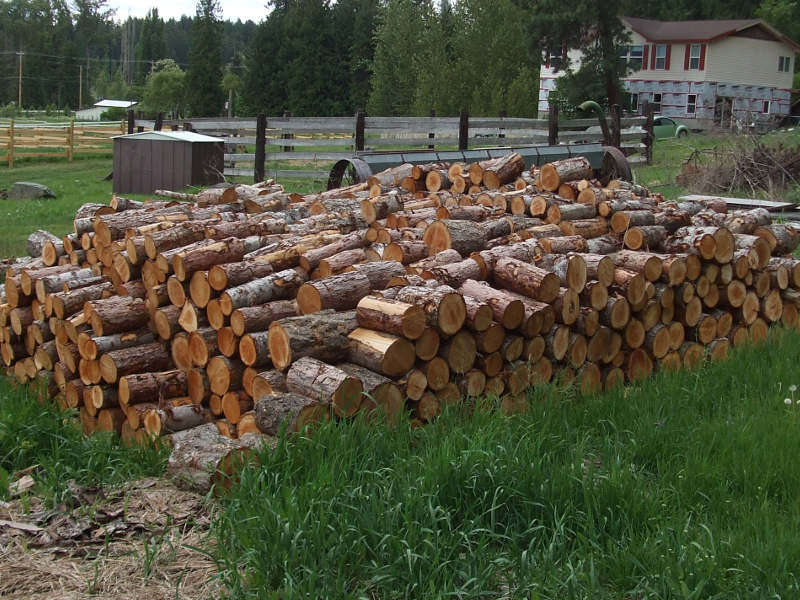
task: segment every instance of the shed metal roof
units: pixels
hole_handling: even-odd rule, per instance
[[[136,101],[120,100],[106,99],[102,99],[94,104],[95,107],[120,108],[129,108],[139,103]]]
[[[121,138],[129,139],[134,138],[146,140],[163,141],[209,142],[220,142],[225,141],[221,138],[213,137],[186,131],[148,131],[144,132],[126,135],[114,136],[114,139]]]

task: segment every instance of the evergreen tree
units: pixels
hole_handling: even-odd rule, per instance
[[[221,35],[218,16],[219,10],[218,0],[200,0],[197,5],[196,15],[192,27],[192,44],[190,52],[186,81],[188,111],[193,116],[215,116],[220,114],[223,108],[225,98],[221,85],[222,74],[221,53]]]
[[[417,82],[418,68],[416,62],[417,51],[424,38],[424,22],[419,8],[413,0],[388,0],[384,8],[376,34],[377,42],[373,64],[372,89],[368,104],[368,113],[377,116],[406,115],[411,114]]]
[[[630,43],[630,36],[619,18],[626,6],[621,0],[541,0],[529,18],[528,27],[529,38],[532,42],[534,51],[543,57],[547,55],[555,70],[570,70],[570,64],[567,53],[570,49],[581,49],[583,53],[581,64],[581,77],[574,79],[576,83],[584,82],[588,85],[594,85],[599,82],[603,89],[603,97],[591,96],[584,98],[612,104],[622,104],[622,90],[621,79],[629,72],[628,65],[619,59],[622,49]],[[581,15],[578,20],[574,15]]]
[[[147,14],[143,22],[140,37],[136,47],[136,54],[137,66],[136,71],[137,75],[136,80],[140,83],[144,82],[151,69],[152,64],[158,60],[166,57],[167,53],[166,44],[164,36],[164,21],[159,17],[157,8],[152,8]]]

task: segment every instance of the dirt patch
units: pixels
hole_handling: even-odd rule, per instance
[[[72,488],[73,504],[48,509],[40,499],[31,497],[0,504],[0,598],[73,600],[91,598],[141,600],[220,598],[222,589],[215,577],[217,564],[198,549],[209,550],[210,505],[203,496],[178,489],[167,480],[145,479],[112,489]]]

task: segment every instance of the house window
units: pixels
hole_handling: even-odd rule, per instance
[[[689,67],[690,70],[700,70],[701,44],[692,44],[690,48]]]
[[[643,53],[644,45],[634,45],[632,46],[627,46],[622,50],[621,59],[634,70],[638,70],[642,68]]]
[[[771,101],[767,100],[768,101],[763,101],[763,107],[762,112],[765,114],[769,114],[770,112],[771,105]]]
[[[663,70],[666,69],[666,64],[667,44],[657,44],[655,47],[655,69]]]
[[[639,94],[635,93],[627,93],[625,94],[627,109],[633,113],[637,113],[639,109]]]
[[[696,112],[697,94],[687,94],[687,101],[686,114],[695,114]]]
[[[654,93],[652,103],[654,112],[659,113],[661,112],[662,97],[662,93]]]
[[[791,56],[779,56],[778,65],[778,72],[790,72],[791,64]]]
[[[565,56],[561,49],[552,48],[547,50],[546,57],[546,66],[553,68],[560,68],[564,66],[564,62]]]

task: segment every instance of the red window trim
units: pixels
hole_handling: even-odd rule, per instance
[[[648,68],[649,50],[649,45],[645,44],[643,48],[642,70],[647,70]]]
[[[690,57],[691,47],[691,43],[686,43],[685,47],[684,70],[689,70]]]
[[[701,44],[699,63],[699,70],[703,71],[705,66],[706,48],[706,44]]]
[[[670,70],[671,46],[672,48],[671,44],[666,44],[665,57],[665,70]]]

